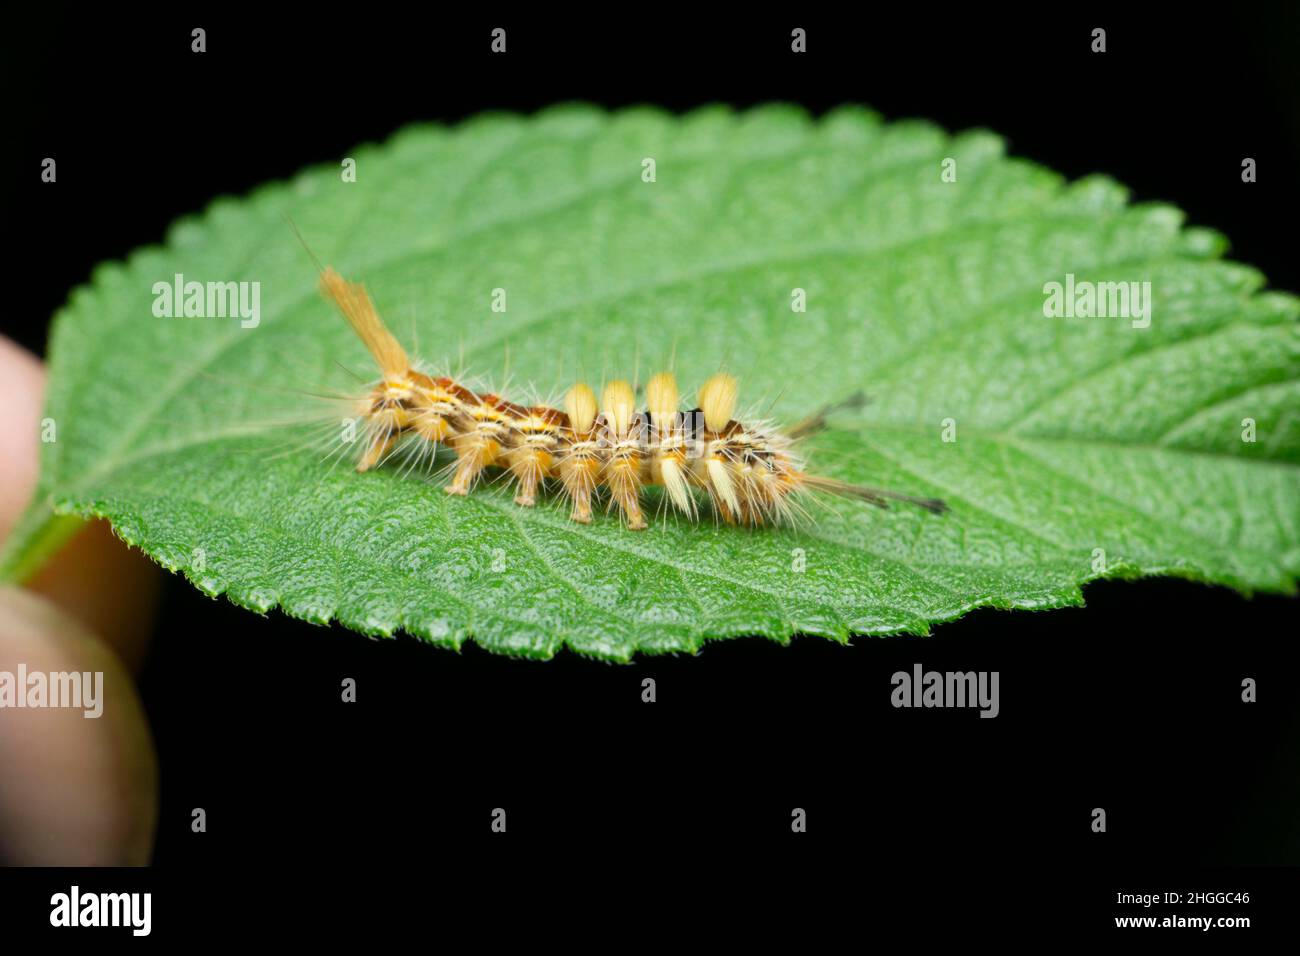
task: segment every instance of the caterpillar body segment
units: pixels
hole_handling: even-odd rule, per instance
[[[592,499],[600,482],[603,465],[603,453],[595,431],[598,414],[598,409],[594,392],[587,385],[580,383],[571,387],[564,397],[568,431],[561,436],[568,441],[559,457],[557,470],[564,492],[572,503],[571,520],[588,525],[592,518]]]
[[[571,520],[588,525],[592,519],[592,502],[600,483],[603,469],[602,458],[598,443],[589,437],[585,439],[577,436],[558,465],[562,488],[572,503]]]
[[[503,455],[513,449],[518,437],[514,422],[518,421],[519,408],[493,394],[476,395],[470,393],[471,399],[462,403],[457,417],[461,427],[448,441],[458,456],[452,480],[444,489],[448,494],[467,495],[484,470],[498,464]]]
[[[647,526],[640,508],[641,493],[645,481],[649,456],[645,440],[646,419],[635,411],[635,394],[630,384],[622,380],[609,383],[603,390],[600,421],[603,429],[601,446],[604,452],[603,483],[610,493],[610,508],[617,507],[630,530],[642,530]]]
[[[516,504],[527,507],[535,505],[537,491],[544,479],[556,476],[555,468],[568,427],[568,418],[563,412],[543,406],[536,406],[526,410],[517,420],[517,440],[505,457],[505,462],[517,484]]]
[[[448,377],[433,377],[413,367],[404,349],[384,326],[364,288],[326,268],[321,273],[321,291],[335,303],[377,363],[382,376],[356,406],[364,437],[355,468],[364,472],[381,463],[405,439],[414,439],[429,456],[441,445],[456,453],[445,493],[466,496],[488,469],[501,469],[514,484],[516,505],[532,508],[544,487],[555,487],[571,502],[570,520],[590,524],[596,499],[604,495],[630,531],[647,528],[643,502],[647,485],[663,488],[663,503],[691,520],[699,517],[702,498],[725,523],[742,525],[789,524],[803,512],[797,498],[812,492],[852,498],[883,508],[899,500],[939,514],[947,507],[941,500],[858,486],[807,472],[793,448],[794,439],[822,428],[832,405],[784,433],[770,424],[737,421],[738,382],[727,372],[711,376],[699,389],[696,408],[682,411],[677,381],[670,372],[660,372],[646,383],[645,410],[637,410],[636,392],[627,381],[612,381],[603,387],[599,401],[590,387],[579,382],[566,392],[563,410],[543,405],[520,405],[492,392],[478,393]]]

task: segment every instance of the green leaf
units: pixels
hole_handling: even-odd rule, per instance
[[[107,516],[121,536],[205,590],[244,605],[385,636],[399,629],[450,647],[471,638],[492,651],[546,659],[563,647],[606,659],[698,649],[707,637],[919,633],[977,607],[1044,608],[1081,603],[1080,584],[1099,577],[1169,574],[1251,590],[1293,591],[1300,562],[1300,347],[1295,297],[1262,291],[1258,272],[1220,259],[1227,242],[1163,205],[1129,205],[1123,188],[1100,176],[1069,184],[1043,167],[1005,157],[1001,140],[983,131],[951,136],[925,122],[888,123],[854,108],[813,121],[797,109],[605,112],[571,105],[530,118],[488,115],[452,129],[421,125],[356,153],[356,183],[323,166],[175,224],[165,245],[100,268],[55,319],[48,407],[58,439],[44,446],[39,500],[10,541],[4,565],[12,577],[28,572],[70,529],[53,515]],[[450,501],[432,481],[386,469],[359,475],[309,450],[285,454],[285,431],[249,428],[310,410],[307,392],[357,387],[340,365],[372,374],[363,348],[315,290],[316,273],[284,220],[290,214],[323,260],[367,284],[391,327],[423,357],[551,389],[610,373],[646,375],[674,354],[679,378],[695,385],[722,364],[742,376],[742,396],[786,423],[861,388],[872,400],[810,441],[810,456],[824,474],[949,500],[948,515],[830,501],[803,531],[662,523],[632,534],[611,518],[574,526],[558,502],[520,510],[500,487]],[[237,319],[154,317],[152,285],[179,272],[189,280],[261,282],[261,324],[246,330]],[[1153,321],[1141,329],[1125,318],[1047,318],[1044,284],[1080,281],[1150,281]],[[491,311],[493,289],[507,290],[507,312]],[[791,310],[793,289],[806,290],[806,312]],[[1254,420],[1257,441],[1243,441],[1243,419]],[[944,159],[955,160],[956,182],[943,181]]]

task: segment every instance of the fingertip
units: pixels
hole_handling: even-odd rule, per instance
[[[8,686],[0,732],[0,860],[19,865],[142,865],[150,861],[158,804],[156,753],[141,704],[129,674],[113,652],[74,618],[37,595],[12,587],[0,587],[0,678]],[[50,675],[80,675],[84,685],[77,706],[48,706],[56,702]],[[35,674],[47,683],[43,706],[15,706],[20,692],[26,705],[42,701],[32,690]],[[29,683],[20,687],[20,675]]]

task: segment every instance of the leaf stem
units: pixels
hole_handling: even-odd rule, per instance
[[[76,515],[56,515],[47,502],[38,500],[32,503],[14,528],[0,553],[0,583],[23,583],[34,575],[86,522]]]

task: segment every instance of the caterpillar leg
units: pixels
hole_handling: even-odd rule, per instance
[[[466,459],[459,459],[451,483],[443,487],[444,492],[450,495],[464,496],[468,495],[472,482],[473,474],[477,473],[477,469],[472,475],[466,466]]]
[[[519,490],[514,499],[515,504],[524,507],[533,507],[536,502],[536,489],[537,483],[535,475],[530,472],[519,478]]]
[[[458,442],[456,446],[458,456],[451,483],[444,487],[444,491],[450,495],[464,496],[468,494],[477,478],[485,468],[495,461],[496,455],[493,444],[474,440],[466,442]]]
[[[531,451],[513,454],[509,467],[517,482],[517,490],[514,500],[515,504],[524,507],[531,507],[535,505],[537,488],[546,470],[539,454]]]
[[[573,503],[570,518],[575,523],[590,524],[592,520],[591,487],[581,487],[568,490]]]
[[[610,490],[611,504],[618,507],[629,530],[644,530],[647,526],[640,504],[640,494],[641,482],[635,470],[638,466],[612,463],[607,472],[606,480]]]
[[[382,460],[391,450],[397,439],[396,435],[390,432],[386,434],[375,437],[366,448],[356,466],[356,471],[360,473],[366,472]]]

